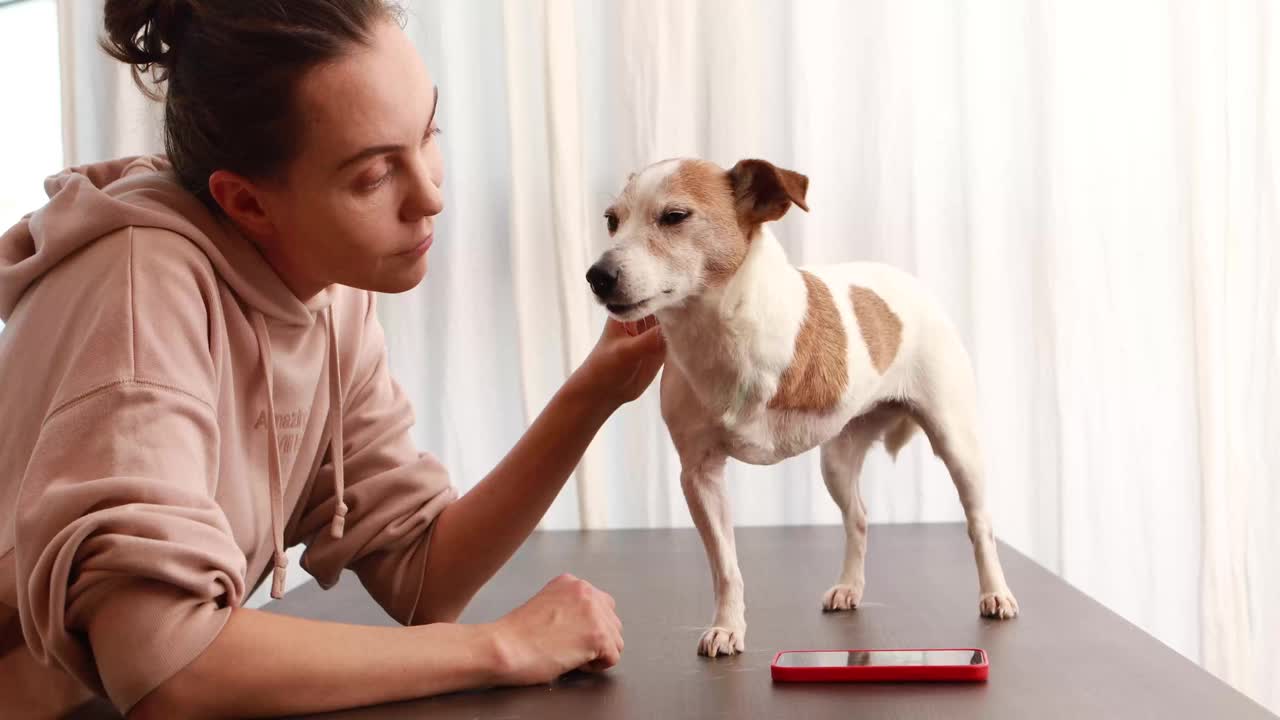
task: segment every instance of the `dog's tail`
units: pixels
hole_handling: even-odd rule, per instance
[[[887,427],[882,437],[885,448],[895,461],[899,452],[910,440],[919,429],[918,425],[910,415],[904,414]]]

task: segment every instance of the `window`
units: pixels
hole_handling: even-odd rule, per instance
[[[61,101],[56,0],[0,0],[0,67],[4,68],[5,97],[18,100],[0,115],[0,184],[0,228],[7,229],[23,215],[39,207],[46,199],[43,189],[43,179],[61,169],[63,161],[61,130]]]

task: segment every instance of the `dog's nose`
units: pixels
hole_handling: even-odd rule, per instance
[[[605,298],[614,292],[620,272],[617,268],[607,268],[598,262],[591,267],[586,274],[586,278],[594,293],[601,298]]]

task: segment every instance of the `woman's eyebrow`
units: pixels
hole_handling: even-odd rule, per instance
[[[369,157],[404,150],[405,146],[401,144],[385,144],[367,147],[363,149],[342,161],[335,170],[339,172],[351,165]],[[434,122],[434,118],[438,107],[439,93],[438,85],[433,87],[433,104],[428,125],[429,129]]]

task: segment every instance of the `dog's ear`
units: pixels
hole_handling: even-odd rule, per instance
[[[780,168],[767,161],[758,159],[744,159],[735,164],[729,173],[737,213],[741,223],[750,226],[777,220],[784,216],[792,203],[807,212],[808,208],[805,201],[808,179],[805,175],[789,170]]]

